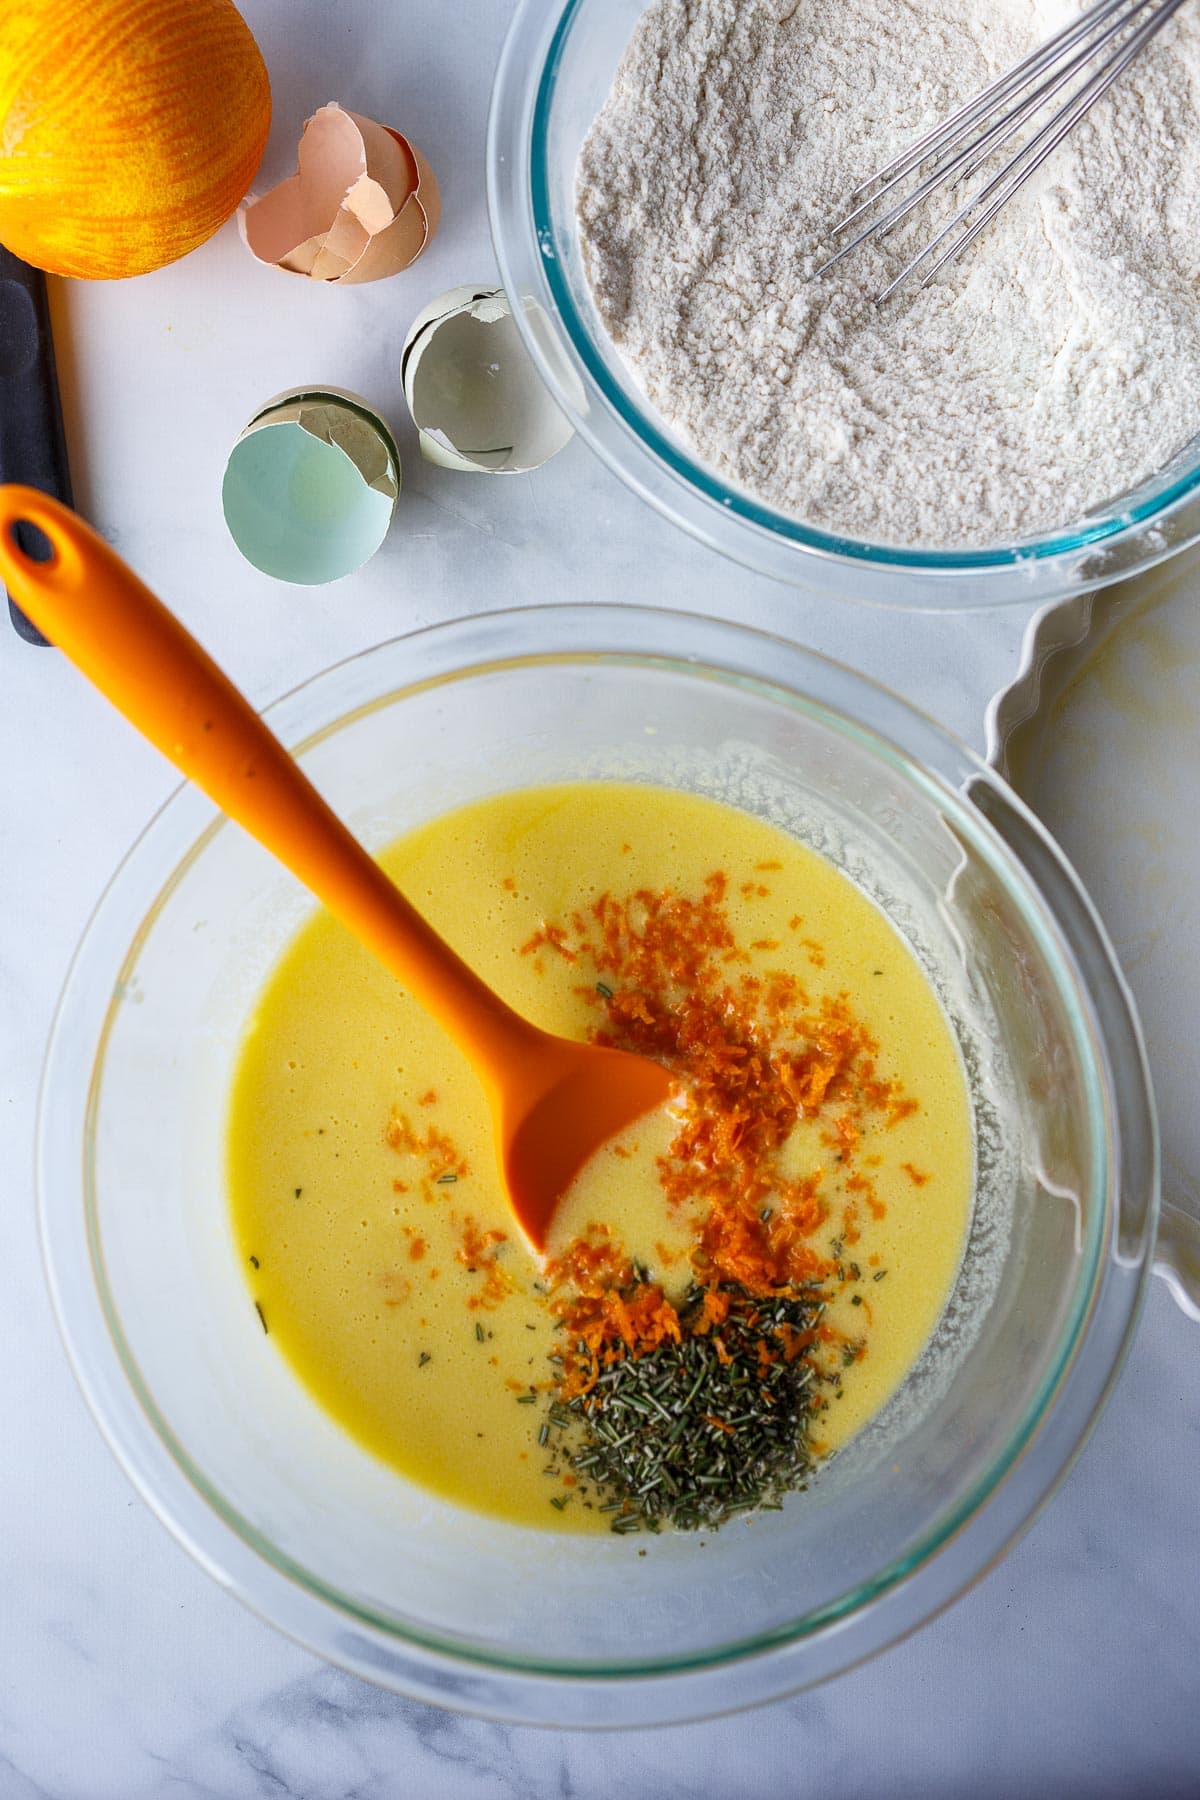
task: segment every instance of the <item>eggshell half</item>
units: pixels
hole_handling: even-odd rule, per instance
[[[555,404],[524,348],[508,299],[502,289],[460,286],[440,296],[419,314],[408,331],[401,363],[402,383],[424,458],[441,466],[470,472],[523,473],[541,466],[569,442],[574,430]]]
[[[409,268],[430,241],[440,220],[440,193],[431,169],[419,151],[402,134],[330,102],[307,120],[299,145],[297,173],[260,197],[250,197],[238,211],[239,230],[257,260],[329,284],[349,285],[384,278]]]
[[[400,459],[387,424],[358,398],[337,390],[319,389],[279,397],[262,410],[245,429],[230,452],[223,481],[222,504],[227,525],[240,552],[256,567],[275,578],[303,585],[316,585],[342,578],[365,563],[380,546],[391,523],[401,483]]]

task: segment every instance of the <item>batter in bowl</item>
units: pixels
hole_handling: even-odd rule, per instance
[[[466,1060],[386,972],[325,913],[305,925],[266,986],[248,1028],[232,1094],[228,1161],[233,1227],[248,1284],[247,1329],[265,1330],[317,1402],[374,1455],[446,1498],[523,1523],[569,1531],[698,1521],[685,1507],[648,1512],[623,1491],[594,1441],[612,1381],[633,1375],[640,1389],[660,1358],[708,1358],[714,1380],[749,1358],[760,1413],[804,1381],[797,1431],[814,1466],[866,1423],[896,1389],[928,1340],[958,1270],[971,1209],[973,1154],[967,1090],[953,1035],[927,977],[884,915],[834,867],[776,828],[717,802],[648,785],[589,782],[503,793],[431,821],[393,846],[381,860],[433,924],[511,1004],[548,1029],[658,1053],[680,1077],[676,1102],[595,1157],[561,1207],[545,1264],[531,1254],[503,1200],[484,1097]],[[718,1453],[736,1459],[739,1411],[687,1418]]]

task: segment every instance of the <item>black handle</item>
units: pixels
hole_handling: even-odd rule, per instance
[[[71,505],[72,495],[44,275],[0,245],[0,481],[27,484]],[[48,642],[9,598],[11,619],[20,636],[31,644],[44,645]],[[26,553],[37,558],[41,553],[37,540],[27,527],[19,529],[18,539]]]

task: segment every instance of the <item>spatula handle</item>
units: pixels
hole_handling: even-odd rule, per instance
[[[0,485],[0,574],[33,621],[156,747],[299,877],[398,977],[459,1042],[485,1079],[534,1030],[491,991],[425,921],[339,820],[256,712],[177,619],[101,539],[70,510],[32,489]],[[21,524],[35,524],[52,546],[49,560],[35,561],[20,545]]]

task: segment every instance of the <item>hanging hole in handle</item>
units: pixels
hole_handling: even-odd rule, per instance
[[[37,523],[40,497],[35,494],[25,506],[20,491],[0,487],[0,549],[10,569],[10,581],[20,582],[19,569],[24,566],[43,588],[61,584],[63,577],[63,559],[52,532]],[[33,646],[46,647],[50,641],[11,595],[7,602],[12,624],[18,636]],[[0,598],[8,584],[0,583]]]
[[[56,555],[55,547],[42,529],[30,520],[20,519],[13,523],[10,533],[11,540],[18,551],[29,561],[40,564],[52,563]]]
[[[12,503],[0,509],[0,525],[7,554],[18,559],[32,570],[38,570],[44,586],[47,578],[52,577],[55,589],[60,589],[78,579],[82,567],[81,560],[69,533],[59,528],[54,502],[48,500],[45,523],[39,523],[39,496],[33,496],[27,511]]]

